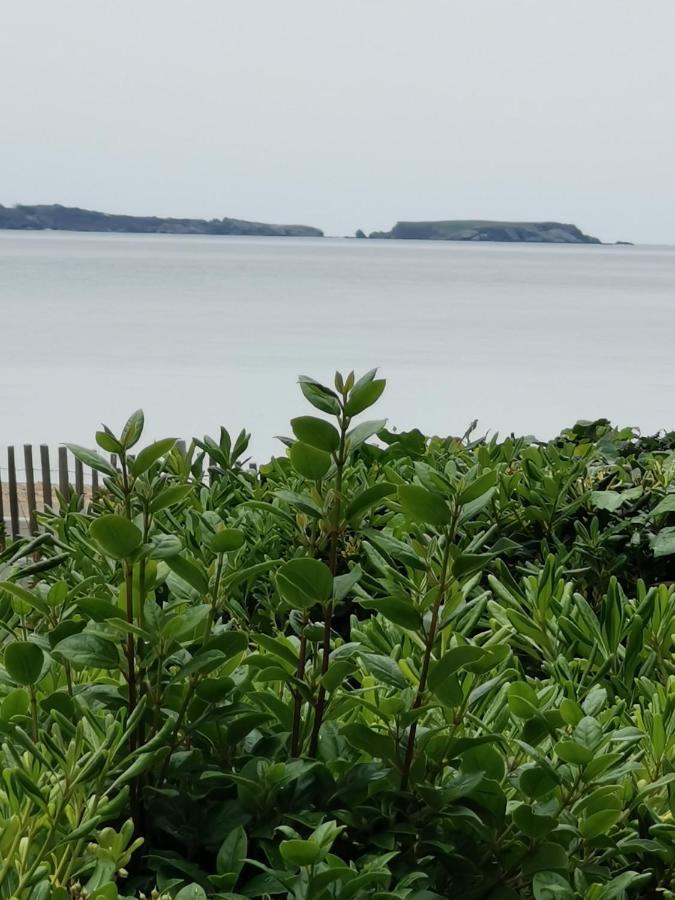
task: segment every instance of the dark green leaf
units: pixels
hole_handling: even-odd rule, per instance
[[[105,554],[115,559],[128,559],[141,546],[143,539],[142,533],[134,524],[124,517],[116,515],[105,515],[94,520],[90,528],[91,535],[101,548]]]
[[[325,603],[332,597],[333,581],[330,570],[325,564],[317,560],[309,558],[292,559],[283,565],[277,573],[276,580],[279,591],[284,600],[292,607],[298,609],[308,609],[317,603]]]
[[[418,485],[401,485],[398,489],[398,497],[405,512],[412,520],[441,529],[451,523],[451,516],[449,508],[442,497]]]
[[[340,434],[332,424],[320,418],[311,416],[301,416],[291,420],[291,426],[296,437],[300,441],[313,447],[329,453],[335,452],[338,448],[340,443]]]
[[[30,641],[16,641],[6,646],[4,653],[4,664],[10,677],[19,684],[26,685],[33,685],[38,681],[44,664],[44,654],[40,647]]]
[[[329,454],[301,441],[296,441],[290,449],[290,460],[295,470],[303,477],[313,481],[320,480],[329,470],[331,463],[331,459]]]

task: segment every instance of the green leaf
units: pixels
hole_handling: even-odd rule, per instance
[[[568,871],[568,860],[566,852],[560,844],[549,842],[540,845],[534,849],[532,853],[527,856],[523,863],[523,873],[526,875],[532,875],[538,872],[554,870]]]
[[[243,546],[245,539],[243,530],[235,528],[224,528],[217,531],[209,538],[208,543],[209,549],[213,552],[218,554],[235,551],[239,549]]]
[[[300,558],[288,561],[279,569],[276,575],[276,581],[279,592],[284,600],[292,607],[296,609],[308,609],[317,603],[325,603],[332,597],[333,579],[330,571],[325,564],[317,560],[309,558]]]
[[[96,597],[88,597],[77,598],[76,602],[77,608],[83,612],[87,617],[97,622],[102,622],[119,615],[119,608],[114,604],[108,600]]]
[[[193,494],[193,486],[189,484],[174,484],[166,487],[157,494],[152,500],[150,504],[150,512],[154,514],[164,509],[175,505],[186,499]]]
[[[87,900],[118,900],[119,895],[116,886],[111,881],[105,884],[95,888],[87,894]],[[69,842],[73,841],[88,834],[95,829],[97,825],[100,821],[100,817],[96,817],[84,823],[85,827],[80,835],[81,828],[75,829],[78,832],[77,837],[74,836],[75,832],[68,833],[68,838]]]
[[[343,660],[339,659],[330,661],[328,669],[321,679],[324,686],[329,693],[333,691],[343,683],[346,677],[354,671],[354,663],[350,660]]]
[[[591,750],[584,746],[572,740],[559,741],[555,746],[555,751],[559,758],[566,762],[576,765],[585,765],[593,759],[593,754]]]
[[[590,716],[585,716],[576,726],[573,733],[574,740],[589,750],[593,751],[602,740],[602,728],[596,719]]]
[[[375,379],[369,382],[360,384],[356,384],[350,393],[345,408],[346,415],[351,418],[359,414],[374,404],[379,398],[383,392],[386,384],[385,379]]]
[[[540,871],[534,874],[532,882],[532,887],[535,900],[574,900],[574,892],[568,881],[564,877],[557,873],[552,871]]]
[[[380,420],[369,420],[359,424],[348,432],[347,437],[349,448],[352,452],[357,449],[371,437],[379,432],[385,427],[387,420],[383,419]]]
[[[514,809],[512,814],[513,820],[517,827],[525,834],[530,837],[539,839],[555,828],[558,823],[557,818],[554,816],[536,814],[533,807],[529,804],[524,803]]]
[[[144,414],[142,409],[137,409],[128,419],[124,427],[120,438],[120,442],[125,450],[129,449],[137,443],[142,433],[144,425]]]
[[[123,447],[118,440],[107,427],[103,425],[103,429],[96,432],[95,436],[97,444],[104,450],[113,454],[119,454],[123,451]]]
[[[524,682],[517,682],[510,685],[508,689],[507,698],[508,706],[510,711],[516,718],[529,719],[535,716],[538,712],[538,700],[535,691],[531,686]]]
[[[7,645],[4,654],[4,664],[10,677],[20,685],[33,685],[39,680],[44,663],[44,654],[42,650],[37,644],[26,641],[16,641]]]
[[[106,555],[119,560],[129,558],[142,544],[143,536],[140,530],[129,520],[119,515],[104,515],[92,522],[90,529],[91,536],[99,545]]]
[[[478,477],[460,492],[458,502],[463,506],[472,502],[478,499],[497,483],[497,471],[493,469]]]
[[[74,444],[64,444],[73,455],[78,460],[91,468],[108,476],[115,477],[116,471],[113,466],[96,452]]]
[[[29,710],[29,694],[22,688],[16,688],[9,693],[4,697],[0,706],[0,719],[6,722],[10,720],[14,716],[24,716],[28,714]]]
[[[579,823],[579,829],[583,837],[590,840],[608,833],[613,825],[620,821],[623,815],[623,809],[604,809],[591,815]]]
[[[209,587],[209,583],[207,575],[202,564],[195,560],[188,559],[182,556],[179,555],[166,558],[166,563],[173,572],[180,578],[196,590],[202,596],[208,593]]]
[[[415,521],[441,529],[450,524],[451,520],[450,510],[442,497],[418,485],[401,485],[398,489],[398,496],[404,511],[409,517]]]
[[[652,541],[652,549],[654,557],[658,558],[675,554],[675,527],[668,527],[660,530],[656,535]]]
[[[336,416],[340,414],[340,403],[336,393],[313,379],[306,376],[300,376],[299,381],[300,387],[303,394],[310,403],[316,408],[322,411]]]
[[[176,438],[166,438],[155,442],[142,449],[130,463],[130,467],[132,472],[135,477],[139,476],[149,469],[153,464],[166,455],[172,450],[176,443]]]
[[[355,749],[367,753],[369,757],[375,756],[384,759],[391,759],[395,757],[395,744],[391,737],[375,730],[361,723],[348,723],[342,727],[341,732],[344,737]]]
[[[99,669],[118,669],[120,662],[118,647],[110,641],[92,633],[84,632],[71,635],[58,642],[53,649],[53,654],[63,662],[68,662],[76,668],[81,669],[88,667]]]
[[[290,505],[296,507],[306,514],[314,518],[321,518],[322,514],[321,508],[316,504],[312,498],[307,495],[285,490],[280,490],[273,493],[277,498]]]
[[[216,869],[219,874],[231,874],[238,876],[244,864],[247,854],[248,844],[246,832],[243,826],[239,825],[228,834],[221,845],[217,855],[216,864]]]
[[[457,579],[463,579],[469,577],[477,572],[482,571],[493,558],[493,554],[481,554],[461,553],[454,559],[452,568],[453,574]]]
[[[174,900],[207,900],[207,895],[203,888],[198,883],[191,883],[180,890],[174,895]]]
[[[307,840],[293,839],[280,842],[279,850],[284,861],[299,867],[309,866],[318,862],[321,856],[321,850],[318,844],[312,840]]]
[[[485,652],[482,648],[472,645],[462,645],[449,649],[441,659],[430,668],[428,682],[429,687],[433,692],[444,681],[457,671],[471,663],[479,661],[485,656]]]
[[[295,470],[304,478],[315,481],[320,480],[328,471],[331,465],[331,459],[329,454],[310,445],[301,441],[296,441],[292,446],[289,453],[291,462]]]
[[[49,615],[50,611],[49,603],[37,594],[26,589],[19,585],[12,582],[4,581],[0,583],[0,591],[5,591],[18,601],[22,608],[24,615],[33,610],[36,609],[45,615]]]
[[[380,482],[367,488],[363,491],[355,496],[347,507],[345,515],[350,522],[358,522],[367,511],[380,504],[383,499],[396,493],[396,486],[388,482]]]
[[[372,599],[365,599],[358,596],[357,601],[366,609],[375,610],[388,620],[401,627],[409,630],[416,631],[422,627],[422,618],[410,601],[392,597]]]
[[[552,771],[540,765],[533,765],[525,768],[521,773],[519,779],[519,786],[525,795],[533,799],[542,797],[552,792],[558,784],[558,780]]]
[[[670,493],[663,497],[650,513],[650,517],[653,517],[665,514],[671,512],[675,512],[675,493]]]
[[[397,663],[394,659],[389,656],[383,654],[361,653],[361,659],[366,670],[381,682],[390,686],[400,689],[404,689],[408,687],[408,683]]]
[[[342,601],[349,593],[362,577],[362,568],[357,564],[348,572],[333,579],[333,599],[337,602]]]
[[[216,649],[212,650],[207,650],[199,653],[183,666],[172,676],[171,681],[176,682],[184,681],[187,678],[199,674],[201,675],[210,673],[220,667],[226,660],[225,654],[219,650]]]
[[[590,500],[593,507],[612,512],[616,511],[621,505],[623,501],[622,495],[618,492],[610,490],[604,491],[592,491],[590,494]]]
[[[330,423],[317,417],[309,416],[301,416],[291,420],[291,426],[297,439],[302,442],[320,450],[330,453],[335,452],[340,444],[340,435],[337,429]]]

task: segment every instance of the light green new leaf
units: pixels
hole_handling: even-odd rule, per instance
[[[144,425],[144,414],[142,409],[137,409],[128,419],[124,427],[120,438],[120,442],[125,450],[129,449],[137,443],[142,433]]]
[[[212,552],[219,554],[227,552],[231,552],[239,549],[243,546],[245,539],[243,530],[235,528],[223,528],[212,535],[208,541],[208,545]]]

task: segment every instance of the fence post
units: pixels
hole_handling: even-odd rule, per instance
[[[24,453],[26,486],[28,509],[29,534],[34,535],[38,533],[36,513],[36,499],[33,460],[32,445],[24,445]]]
[[[42,482],[43,511],[46,506],[52,507],[52,493],[51,476],[49,452],[49,447],[44,444],[40,446]]]
[[[8,476],[9,498],[11,526],[11,534],[13,539],[17,539],[20,535],[19,521],[18,498],[16,476],[15,454],[14,447],[12,446],[7,448],[8,464]]]
[[[68,468],[67,447],[59,447],[58,451],[59,463],[59,490],[65,502],[67,502],[70,494],[70,489]]]
[[[82,462],[76,458],[75,463],[75,488],[78,495],[83,496],[84,494],[84,471]]]
[[[0,551],[5,550],[5,534],[4,511],[4,504],[1,469],[2,469],[0,464]]]
[[[92,500],[98,492],[99,483],[98,472],[96,469],[91,469]]]

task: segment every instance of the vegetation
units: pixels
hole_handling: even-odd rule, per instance
[[[448,220],[446,221],[398,221],[390,232],[373,232],[368,237],[383,239],[464,241],[526,242],[531,243],[582,243],[600,244],[600,240],[584,233],[575,225],[556,222],[512,222],[481,220]]]
[[[118,436],[106,427],[95,438],[105,454],[73,447],[78,458],[102,472],[105,486],[87,509],[75,495],[44,515],[40,538],[11,546],[0,560],[0,724],[3,773],[0,788],[0,898],[111,900],[153,894],[185,900],[285,897],[295,900],[441,900],[448,897],[552,900],[675,897],[675,604],[669,574],[675,538],[675,435],[646,438],[601,421],[576,425],[548,444],[526,439],[427,438],[418,431],[395,433],[382,421],[362,421],[386,386],[373,370],[360,379],[337,374],[332,388],[301,377],[302,394],[320,414],[294,418],[286,455],[254,471],[246,465],[247,434],[194,440],[185,455],[170,438],[139,449],[144,415],[134,412]]]
[[[228,235],[285,236],[322,237],[323,233],[320,229],[302,225],[279,225],[228,218],[216,219],[173,218],[150,216],[138,216],[111,214],[74,207],[65,207],[59,204],[19,205],[10,208],[0,205],[0,229],[25,230],[62,230],[92,232],[197,234]]]

